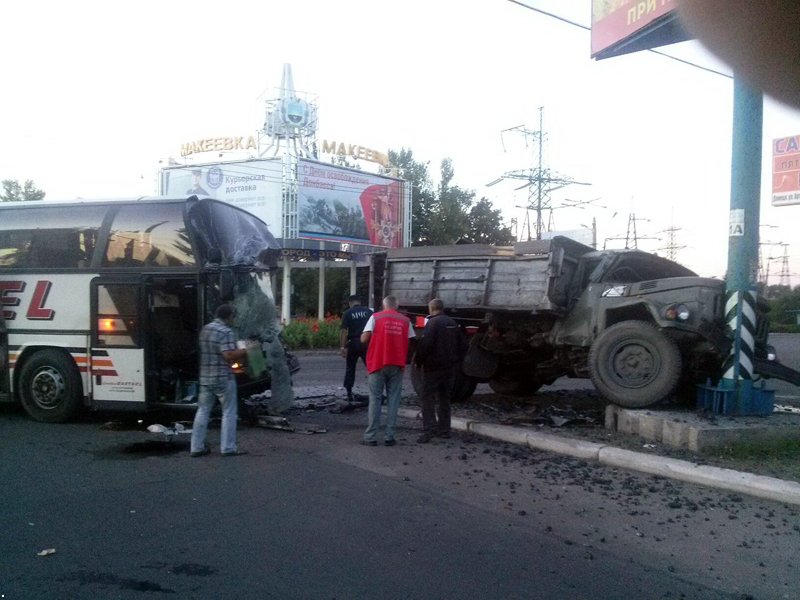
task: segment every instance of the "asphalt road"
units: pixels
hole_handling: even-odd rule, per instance
[[[793,369],[800,371],[800,334],[771,334],[769,338],[769,343],[775,347],[779,362]],[[775,397],[776,403],[786,402],[794,404],[800,403],[800,388],[779,380],[768,380],[768,387],[775,390]]]
[[[325,426],[327,434],[301,435],[256,428],[241,428],[239,444],[251,454],[234,458],[189,458],[186,441],[165,444],[131,421],[129,430],[105,430],[100,415],[67,425],[36,424],[18,410],[0,410],[0,541],[0,598],[245,598],[307,599],[662,598],[796,598],[800,519],[797,509],[474,438],[461,436],[423,446],[415,443],[418,424],[403,421],[396,448],[359,446],[365,412],[339,414],[320,411],[292,415],[292,421]]]

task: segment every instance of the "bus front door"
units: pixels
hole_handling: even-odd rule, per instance
[[[90,368],[93,405],[97,408],[144,409],[146,405],[146,383],[144,357],[143,305],[144,301],[143,285],[140,279],[98,278],[92,281],[91,309],[92,313],[92,343]]]

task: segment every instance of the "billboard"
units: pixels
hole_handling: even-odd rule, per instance
[[[772,205],[776,206],[793,205],[800,204],[800,134],[795,136],[780,138],[773,141]]]
[[[254,159],[242,161],[192,165],[164,168],[161,173],[161,195],[178,196],[196,195],[202,197],[209,197],[224,201],[247,211],[264,221],[275,237],[282,237],[282,164],[280,159]]]
[[[689,36],[681,27],[678,21],[676,11],[676,0],[592,0],[591,57],[596,58],[605,58],[687,40]]]
[[[299,237],[312,239],[354,243],[393,248],[402,247],[404,243],[404,227],[408,209],[408,202],[404,181],[397,179],[340,167],[301,158],[298,162],[298,223]]]

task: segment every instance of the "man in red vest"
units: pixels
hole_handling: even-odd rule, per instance
[[[380,426],[381,402],[385,390],[387,398],[387,418],[383,443],[387,446],[395,445],[395,430],[402,389],[403,372],[407,361],[410,340],[415,338],[415,332],[409,320],[397,311],[398,304],[395,296],[387,296],[383,301],[383,310],[372,315],[365,325],[361,338],[362,344],[368,345],[367,356],[367,365],[370,394],[368,412],[368,424],[362,443],[371,446],[377,446],[376,434]]]

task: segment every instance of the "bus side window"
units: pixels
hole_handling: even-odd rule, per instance
[[[27,266],[37,268],[78,268],[82,262],[86,265],[86,256],[80,245],[79,232],[67,229],[62,230],[56,229],[49,230],[38,230],[34,232],[31,250],[31,259]]]
[[[164,267],[194,265],[194,258],[190,242],[184,225],[181,207],[153,204],[144,212],[138,207],[121,207],[114,219],[109,236],[109,240],[103,264],[125,267],[147,266],[152,267]]]
[[[21,231],[5,230],[0,232],[0,267],[25,267],[29,266],[28,261],[31,243],[31,235],[29,231]]]

